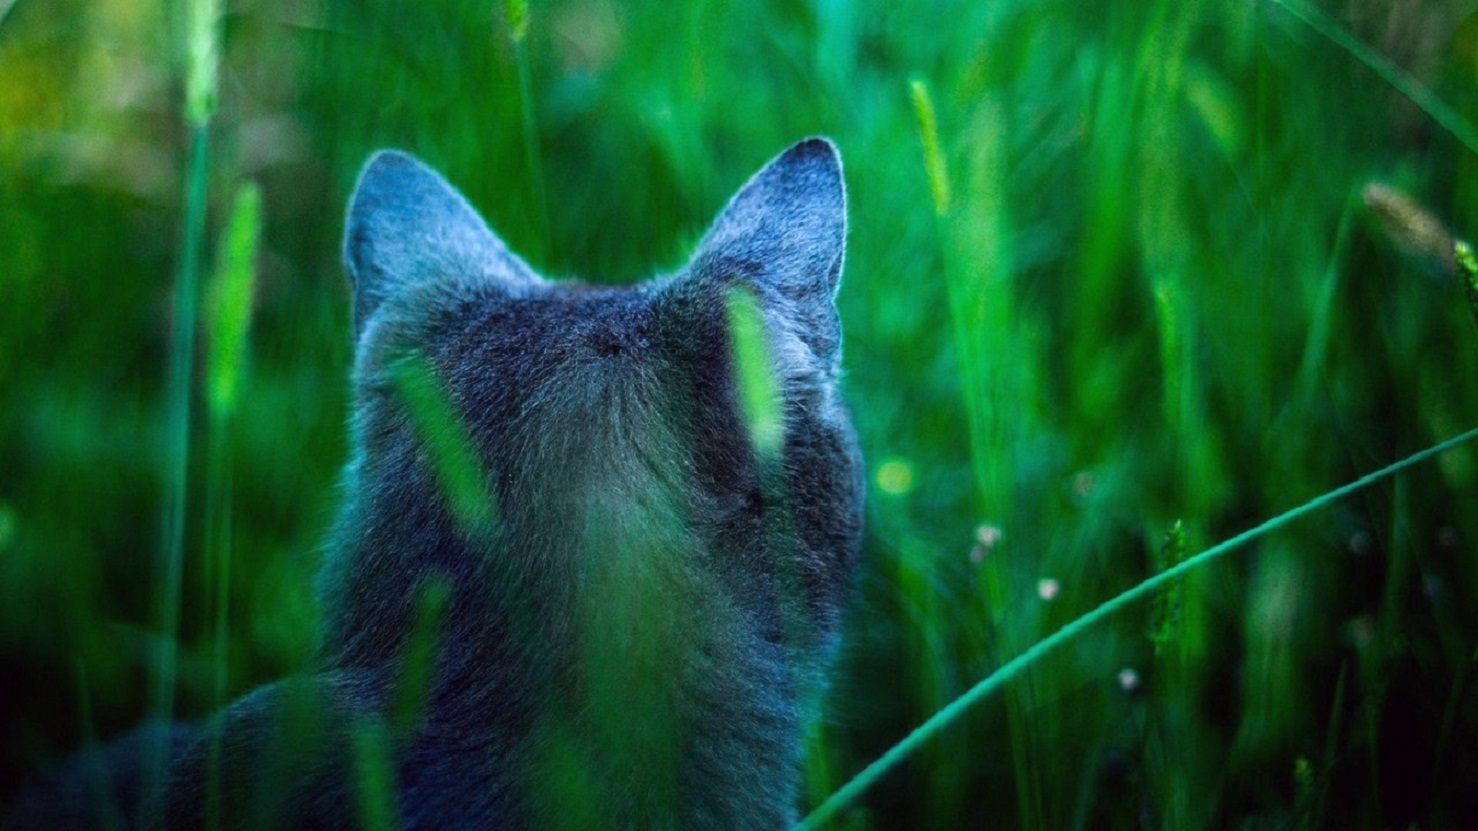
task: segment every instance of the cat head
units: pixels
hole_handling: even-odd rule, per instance
[[[814,138],[795,144],[754,175],[719,213],[684,269],[631,286],[607,287],[541,277],[502,242],[461,195],[439,175],[403,152],[380,151],[367,162],[349,205],[344,251],[352,286],[356,347],[353,463],[342,535],[377,558],[432,555],[439,562],[378,563],[379,572],[432,567],[456,576],[477,568],[461,555],[446,489],[417,448],[437,442],[418,432],[393,368],[407,352],[424,356],[437,388],[443,391],[497,514],[499,560],[520,571],[512,582],[549,581],[572,566],[561,548],[627,539],[652,547],[701,552],[737,597],[774,593],[775,570],[756,549],[781,549],[821,631],[833,625],[858,543],[862,488],[855,440],[836,386],[842,334],[834,301],[842,271],[846,229],[845,194],[839,155],[829,140]],[[752,298],[785,428],[774,470],[782,498],[770,493],[741,405],[731,325],[735,289]],[[339,605],[375,602],[368,583],[344,589]],[[338,614],[347,631],[373,609]],[[773,528],[778,501],[785,502],[783,530]],[[777,614],[759,614],[778,632]]]
[[[763,168],[728,203],[699,244],[686,269],[661,283],[680,293],[696,286],[741,283],[757,291],[771,315],[791,322],[818,359],[835,363],[839,356],[840,330],[833,303],[842,271],[846,229],[845,193],[839,154],[831,141],[814,137],[794,145]],[[360,336],[386,299],[415,294],[500,293],[511,299],[532,297],[559,285],[542,279],[498,238],[465,199],[439,175],[404,152],[380,151],[367,162],[350,201],[343,252],[353,287],[355,331]]]

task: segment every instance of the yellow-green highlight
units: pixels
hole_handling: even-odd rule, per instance
[[[928,87],[922,79],[915,79],[910,82],[910,93],[924,157],[924,162],[927,173],[936,214],[942,216],[950,211],[950,184],[945,160],[940,148],[936,113]]]
[[[211,314],[209,352],[207,371],[207,397],[213,418],[222,418],[235,410],[248,355],[248,335],[251,318],[256,258],[261,227],[262,202],[260,188],[249,182],[238,190],[223,240],[219,264],[209,300]]]
[[[1454,243],[1453,250],[1453,259],[1462,282],[1465,297],[1476,322],[1478,324],[1478,261],[1470,244],[1463,240],[1459,240]]]
[[[753,291],[744,287],[731,287],[725,294],[733,361],[741,410],[756,455],[762,459],[776,459],[783,446],[785,428],[783,402],[775,376],[776,368],[770,354],[763,313]]]

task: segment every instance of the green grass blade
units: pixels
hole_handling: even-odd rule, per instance
[[[773,365],[766,341],[763,316],[758,300],[750,289],[734,287],[728,290],[725,299],[741,408],[756,455],[763,460],[777,459],[784,443],[784,412]]]
[[[1413,103],[1473,153],[1478,155],[1478,129],[1470,122],[1414,77],[1398,66],[1363,43],[1336,21],[1318,9],[1288,0],[1270,0],[1276,5],[1286,10],[1296,18],[1361,62]]]
[[[537,122],[534,111],[528,49],[529,10],[526,0],[507,0],[505,10],[517,75],[524,154],[532,207],[536,217],[540,234],[530,254],[534,262],[540,263],[550,248],[550,228],[541,149],[539,143]]]
[[[936,214],[942,217],[949,212],[951,199],[949,178],[944,157],[939,146],[936,112],[928,88],[922,79],[915,79],[910,82],[910,94],[913,106]]]
[[[1280,529],[1353,493],[1478,437],[1478,428],[1474,428],[1326,493],[1237,535],[1143,581],[1067,624],[999,668],[924,723],[868,766],[819,806],[797,826],[802,829],[815,829],[832,820],[838,813],[900,762],[956,721],[967,711],[1048,654],[1079,636],[1098,623],[1190,572],[1210,563],[1260,537]]]
[[[378,720],[364,719],[355,730],[353,736],[356,793],[360,828],[366,831],[390,831],[400,827],[395,788],[395,777],[385,728]]]
[[[216,101],[219,7],[216,0],[196,0],[188,5],[185,48],[188,56],[184,118],[190,130],[189,158],[185,181],[185,202],[179,271],[177,276],[167,392],[168,447],[162,560],[158,599],[158,624],[162,637],[151,680],[150,716],[165,723],[174,716],[188,481],[190,432],[190,388],[193,375],[200,265],[204,245],[209,157],[209,125]],[[162,739],[148,750],[140,815],[146,825],[162,810],[169,749],[168,739]]]
[[[420,353],[411,352],[391,365],[390,372],[420,437],[426,448],[450,509],[464,531],[485,537],[495,531],[497,520],[495,498],[466,424],[443,387],[431,362]]]
[[[1453,250],[1453,260],[1459,276],[1462,281],[1465,298],[1474,317],[1475,323],[1478,323],[1478,261],[1470,244],[1465,241],[1459,240],[1454,243]]]
[[[423,581],[416,594],[414,623],[402,655],[392,722],[395,736],[404,735],[416,729],[423,719],[434,681],[439,645],[451,592],[451,581],[440,575],[435,575]]]
[[[251,320],[254,268],[261,227],[261,192],[254,184],[246,184],[238,191],[223,241],[221,259],[211,297],[210,343],[207,372],[207,397],[213,419],[220,419],[234,412],[246,356],[247,338]]]

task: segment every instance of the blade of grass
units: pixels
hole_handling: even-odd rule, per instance
[[[416,593],[414,623],[403,652],[391,724],[395,736],[409,735],[421,724],[433,690],[438,653],[451,591],[451,582],[439,573],[424,580]]]
[[[1334,318],[1334,299],[1351,241],[1355,208],[1359,203],[1357,197],[1351,196],[1342,210],[1333,245],[1319,290],[1303,351],[1295,387],[1303,401],[1310,401],[1317,386],[1318,374],[1324,364]]]
[[[465,532],[474,537],[486,540],[496,534],[498,515],[495,493],[492,489],[466,423],[438,377],[436,369],[427,357],[418,352],[409,352],[389,367],[393,381],[426,448],[451,512]]]
[[[161,644],[151,679],[150,714],[163,724],[173,719],[182,582],[189,457],[190,385],[193,373],[200,263],[204,241],[209,155],[209,127],[215,104],[216,67],[220,10],[218,0],[195,0],[188,7],[184,37],[188,60],[184,118],[190,132],[180,264],[176,283],[167,406],[168,464],[163,516],[164,525],[158,617]],[[158,818],[162,809],[170,743],[163,738],[149,749],[140,816],[146,826]]]
[[[1424,112],[1474,154],[1478,156],[1478,129],[1417,79],[1362,42],[1337,22],[1318,9],[1288,0],[1270,0],[1322,36],[1335,44],[1365,65]]]
[[[1258,538],[1280,529],[1353,493],[1478,437],[1477,427],[1423,450],[1291,509],[1198,554],[1141,582],[1067,624],[999,668],[924,723],[868,766],[819,806],[797,826],[801,829],[819,828],[896,765],[957,720],[969,709],[995,692],[1027,668],[1064,644],[1080,636],[1093,626],[1189,572],[1208,564]]]
[[[232,464],[229,439],[245,361],[251,315],[254,266],[261,224],[261,195],[256,185],[249,183],[239,188],[220,247],[220,259],[210,292],[209,347],[206,376],[210,429],[207,464],[205,541],[208,567],[212,570],[204,583],[215,586],[214,612],[215,618],[214,653],[212,657],[213,709],[225,707],[228,689],[232,516]],[[211,738],[206,787],[207,828],[220,828],[225,821],[221,814],[221,733],[216,731]]]
[[[550,231],[546,194],[536,120],[534,115],[527,44],[529,13],[527,0],[506,0],[506,13],[510,39],[513,45],[519,90],[523,140],[530,193],[540,232],[535,248],[531,253],[535,262],[541,262],[548,250]]]
[[[1459,276],[1462,281],[1465,298],[1474,317],[1475,323],[1478,323],[1478,261],[1470,244],[1463,240],[1459,240],[1454,243],[1453,250],[1453,260]]]
[[[733,356],[741,408],[755,454],[763,461],[777,459],[783,448],[785,427],[782,398],[775,379],[774,363],[765,340],[763,313],[753,292],[747,288],[735,287],[728,290],[725,300],[732,340]]]
[[[925,80],[914,78],[910,90],[923,161],[935,210],[935,229],[948,301],[960,395],[966,418],[978,517],[1010,526],[1013,512],[1012,483],[1016,442],[1031,422],[1033,395],[1030,364],[1014,347],[1027,336],[1015,301],[1011,220],[1005,183],[1008,175],[1008,109],[1000,96],[991,93],[977,101],[960,145],[969,149],[959,157],[955,176],[965,185],[956,194],[932,96]],[[920,609],[920,701],[929,713],[943,704],[951,693],[946,607],[929,585],[938,570],[937,551],[914,560],[905,553],[902,563],[918,568],[900,571],[900,586],[912,591],[914,605]],[[1031,695],[1025,691],[1008,696],[1006,706],[1020,826],[1028,830],[1040,827],[1044,816],[1040,768],[1030,762],[1039,725],[1027,717]],[[1035,637],[1027,618],[1010,618],[1008,558],[996,556],[982,564],[984,611],[997,639],[993,650],[1010,649]],[[951,814],[968,788],[957,774],[965,768],[953,763],[940,765],[951,773],[930,778],[928,826],[953,827],[963,819]],[[941,749],[940,757],[965,758],[962,746]]]
[[[358,815],[360,820],[359,827],[368,831],[389,831],[400,826],[395,787],[395,772],[392,764],[384,725],[377,720],[365,719],[358,726],[353,735]]]

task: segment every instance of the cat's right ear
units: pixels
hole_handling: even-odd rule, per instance
[[[370,158],[361,173],[348,206],[343,254],[353,287],[355,331],[361,332],[367,319],[383,300],[408,287],[432,281],[470,286],[490,283],[511,288],[536,282],[540,279],[504,245],[463,197],[438,174],[409,155],[396,151],[379,151]]]
[[[691,279],[701,282],[745,282],[758,290],[772,314],[793,324],[795,332],[817,357],[830,365],[838,361],[841,335],[834,299],[842,269],[846,234],[846,198],[839,151],[828,139],[814,137],[796,144],[775,158],[741,188],[713,223],[690,262]]]

